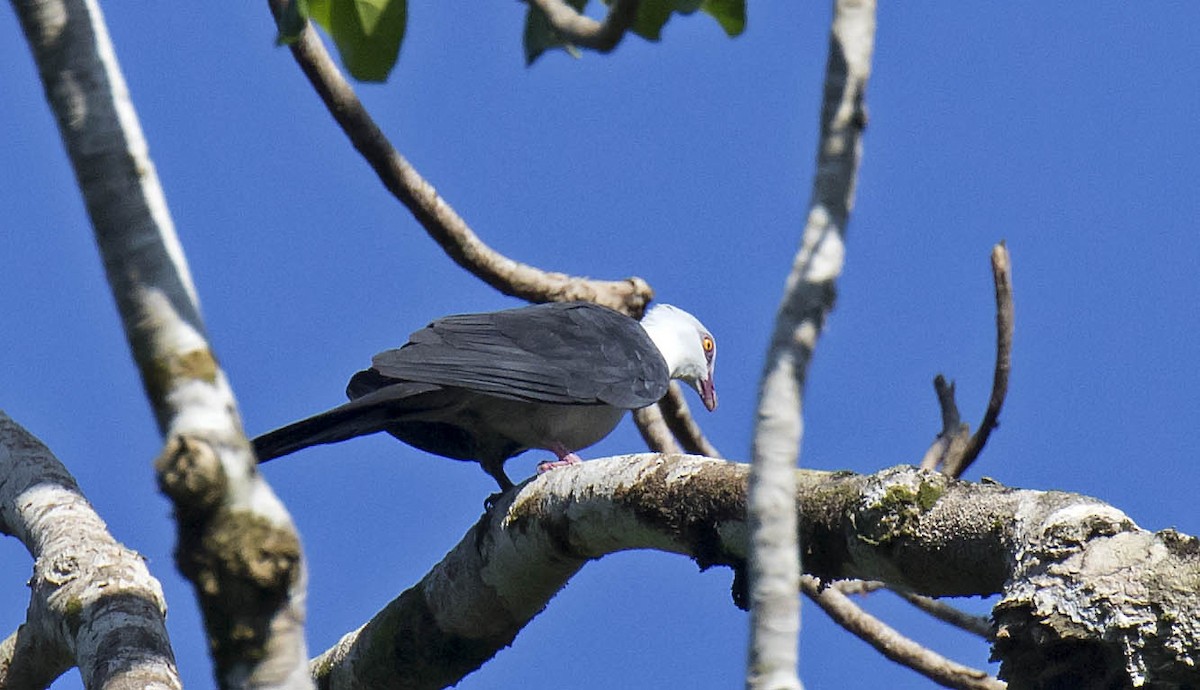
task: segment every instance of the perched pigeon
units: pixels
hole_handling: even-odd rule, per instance
[[[540,464],[539,470],[581,461],[574,452],[598,442],[612,431],[626,411],[652,405],[666,394],[671,377],[693,386],[710,412],[718,404],[713,379],[716,349],[712,335],[693,315],[665,303],[652,308],[640,322],[615,311],[588,302],[543,304],[498,312],[448,316],[414,333],[404,346],[375,355],[371,368],[354,374],[346,390],[351,402],[262,435],[253,441],[260,463],[311,446],[384,431],[417,448],[449,458],[476,461],[506,490],[514,485],[502,469],[506,460],[531,448],[550,450],[559,460]]]

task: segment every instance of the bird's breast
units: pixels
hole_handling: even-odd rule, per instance
[[[594,444],[609,434],[619,422],[626,410],[604,405],[563,405],[491,398],[486,405],[482,405],[476,410],[480,424],[498,431],[525,448],[553,449],[557,444],[575,452]]]

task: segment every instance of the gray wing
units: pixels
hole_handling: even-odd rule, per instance
[[[418,382],[465,389],[505,398],[562,404],[605,404],[625,409],[636,409],[656,402],[666,393],[669,377],[665,361],[642,327],[632,318],[598,305],[577,302],[545,304],[498,312],[445,317],[414,333],[406,346],[375,355],[372,368],[355,375],[347,389],[352,399],[397,381]]]

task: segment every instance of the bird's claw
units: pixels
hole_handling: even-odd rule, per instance
[[[579,464],[583,461],[575,452],[568,452],[560,455],[558,459],[553,461],[544,461],[537,466],[537,473],[542,474],[555,468]]]

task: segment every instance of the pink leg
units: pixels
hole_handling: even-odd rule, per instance
[[[536,467],[539,475],[555,468],[582,463],[582,459],[575,453],[566,449],[565,447],[559,444],[555,444],[550,450],[559,458],[555,461],[546,461],[541,463]]]

